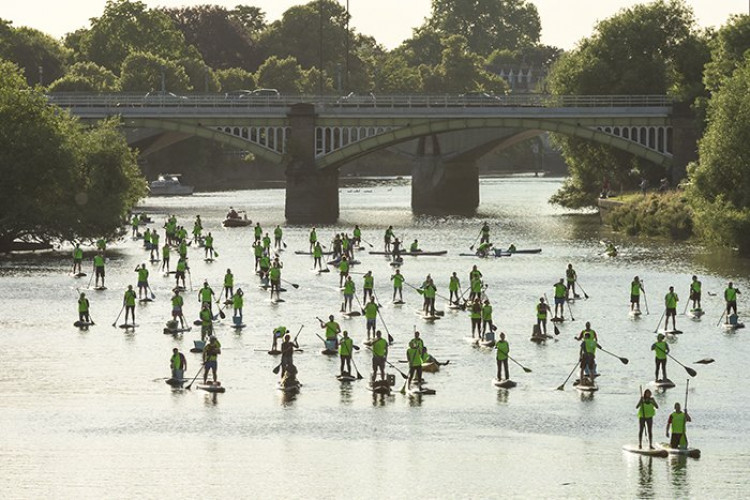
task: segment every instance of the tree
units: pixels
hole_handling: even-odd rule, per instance
[[[76,91],[81,92],[110,92],[119,90],[119,79],[110,71],[103,67],[91,62],[78,62],[69,67],[67,73],[61,78],[53,82],[48,88],[48,92]]]
[[[422,91],[422,83],[418,68],[409,66],[403,56],[392,52],[380,58],[374,66],[378,68],[374,76],[374,91],[377,93],[393,94],[404,93],[416,93]]]
[[[708,108],[708,125],[705,133],[699,144],[699,163],[690,169],[689,197],[695,213],[695,222],[698,232],[708,240],[721,245],[737,246],[743,255],[750,255],[750,129],[747,125],[750,121],[750,60],[747,55],[728,78],[723,78],[720,89],[711,96]]]
[[[696,29],[692,10],[681,0],[658,1],[625,9],[614,16],[598,23],[593,36],[580,42],[576,49],[563,55],[552,67],[548,80],[549,88],[556,94],[668,94],[691,103],[700,93],[700,69],[707,59],[706,40]],[[607,146],[584,145],[582,139],[556,136],[556,140],[570,169],[571,177],[551,201],[572,208],[595,205],[604,178],[619,182],[621,187],[633,189],[642,174],[652,181],[669,174],[655,165],[645,169],[632,156],[611,150]]]
[[[245,28],[246,32],[252,36],[264,30],[267,26],[265,19],[265,13],[259,8],[253,6],[237,5],[230,13],[231,18],[236,20]]]
[[[212,69],[201,60],[192,58],[183,58],[176,62],[178,65],[182,66],[189,79],[189,85],[193,90],[201,92],[215,92],[219,90],[220,86],[219,80]]]
[[[11,63],[0,60],[0,162],[3,166],[3,181],[0,185],[0,248],[8,250],[15,239],[31,239],[44,242],[95,237],[114,233],[126,213],[145,192],[145,182],[139,176],[134,154],[128,149],[123,136],[115,131],[112,123],[85,128],[66,112],[49,105],[43,94],[33,91],[26,85],[18,68]],[[110,178],[119,182],[107,183]]]
[[[393,51],[397,55],[401,55],[410,67],[417,67],[421,65],[430,66],[435,66],[439,64],[442,56],[443,47],[441,41],[441,35],[433,28],[429,26],[423,26],[413,30],[413,36],[405,41]]]
[[[126,58],[122,66],[120,84],[122,91],[129,92],[139,91],[144,92],[161,90],[163,82],[165,90],[173,92],[184,92],[192,90],[189,78],[183,66],[150,53],[133,53]]]
[[[722,26],[710,44],[710,61],[705,65],[704,82],[707,89],[711,92],[719,90],[723,81],[731,76],[737,67],[744,64],[746,51],[750,48],[750,16],[744,15],[740,16],[732,16],[726,25]]]
[[[321,91],[320,87],[322,82],[322,94],[328,94],[334,92],[334,87],[333,82],[327,75],[313,66],[312,68],[302,71],[301,92],[305,94],[317,94]]]
[[[219,82],[221,92],[227,92],[237,90],[250,90],[256,87],[256,83],[253,74],[241,68],[229,68],[227,69],[221,69],[216,71],[215,74]]]
[[[301,84],[303,75],[303,70],[294,57],[288,57],[281,59],[273,55],[263,63],[256,74],[257,85],[262,88],[273,88],[282,93],[291,94],[299,94],[302,90]]]
[[[46,84],[60,78],[65,72],[65,68],[71,53],[52,37],[34,29],[25,27],[15,28],[8,22],[0,20],[0,58],[13,62],[23,69],[26,80],[29,85],[35,85],[39,83]]]
[[[433,68],[425,66],[420,66],[421,79],[426,92],[435,93],[439,92],[460,93],[470,91],[483,90],[491,92],[503,93],[508,89],[505,81],[499,77],[489,73],[482,68],[481,59],[478,55],[469,50],[466,39],[460,35],[453,35],[443,41],[443,50],[440,64]]]
[[[90,29],[80,34],[78,41],[82,59],[94,62],[118,74],[126,58],[133,52],[147,52],[163,58],[173,60],[183,57],[200,57],[195,48],[187,44],[184,37],[171,20],[164,12],[157,10],[148,10],[144,2],[124,0],[108,0],[102,17],[92,19]]]

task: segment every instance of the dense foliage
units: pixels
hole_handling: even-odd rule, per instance
[[[674,191],[666,193],[653,193],[639,197],[635,200],[614,209],[607,217],[607,221],[614,230],[621,231],[632,236],[638,235],[653,237],[663,237],[680,240],[688,239],[693,233],[693,215],[684,193]]]

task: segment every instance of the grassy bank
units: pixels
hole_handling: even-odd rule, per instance
[[[629,193],[613,199],[623,203],[609,210],[604,217],[604,222],[612,226],[615,231],[623,232],[632,236],[666,237],[677,240],[684,240],[690,238],[693,234],[693,213],[682,191],[671,191],[666,193],[650,193],[645,195],[638,193]]]

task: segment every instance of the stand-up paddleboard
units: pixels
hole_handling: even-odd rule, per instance
[[[692,318],[695,319],[700,319],[705,313],[703,309],[701,308],[693,308],[688,311],[687,315]]]
[[[214,262],[215,259],[211,258],[203,258],[204,262],[211,263],[209,262]]]
[[[501,379],[494,378],[493,381],[494,386],[500,388],[506,389],[513,388],[517,386],[517,383],[509,379],[505,379],[499,380]]]
[[[480,347],[491,348],[495,346],[495,341],[493,340],[482,340],[478,343]]]
[[[227,299],[223,301],[223,305],[228,306],[233,304],[233,301],[231,299]]]
[[[410,395],[435,395],[436,393],[435,389],[430,389],[426,387],[418,387],[417,385],[413,385],[412,387],[407,389],[407,393]]]
[[[186,379],[178,379],[170,378],[166,380],[165,379],[165,383],[173,387],[179,388],[183,387],[184,383],[185,383]]]
[[[464,339],[465,342],[473,346],[478,346],[480,341],[480,338],[474,337],[465,336]]]
[[[79,328],[86,329],[91,326],[94,325],[94,322],[88,321],[75,321],[73,324],[74,326]]]
[[[652,385],[659,389],[666,390],[664,389],[674,388],[675,386],[674,382],[668,379],[660,379],[651,382]]]
[[[149,262],[152,263],[156,263],[160,262],[160,259],[149,259]]]
[[[146,297],[147,298],[138,299],[139,303],[148,303],[153,302],[153,299]]]
[[[97,291],[102,291],[107,290],[107,287],[105,286],[99,286],[92,288]]]
[[[594,380],[590,379],[586,379],[585,383],[581,383],[581,380],[576,380],[573,384],[576,389],[580,392],[585,393],[591,393],[595,392],[599,390],[598,386]]]
[[[634,309],[629,311],[629,316],[636,318],[640,317],[642,314],[642,312],[638,309]]]
[[[672,329],[668,330],[664,329],[660,329],[659,332],[660,333],[673,336],[682,334],[683,332],[682,330]]]
[[[666,451],[670,455],[685,456],[693,458],[699,458],[701,455],[701,450],[694,448],[672,448],[669,443],[658,443],[656,446]]]
[[[460,256],[464,256],[480,258],[485,258],[489,257],[488,255],[484,255],[484,256],[476,254],[477,253],[460,253],[458,255]]]
[[[639,448],[637,445],[625,445],[621,448],[625,451],[636,454],[641,455],[656,457],[668,457],[668,453],[665,449],[659,448],[649,449],[648,446]]]
[[[258,287],[260,289],[266,291],[270,290],[270,284],[259,284]],[[279,288],[279,292],[284,293],[282,292],[287,292],[287,289],[283,288]]]
[[[233,323],[230,327],[236,330],[241,330],[245,328],[246,328],[247,325],[244,323]]]
[[[284,299],[276,298],[272,298],[274,299],[270,299],[271,304],[275,305],[281,303],[285,302],[285,300]]]
[[[530,337],[530,341],[540,344],[546,342],[546,340],[554,338],[553,336],[549,335],[533,335]]]
[[[424,321],[431,322],[441,319],[441,316],[437,315],[424,314],[424,313],[419,312],[416,314],[424,320]]]
[[[284,383],[280,381],[277,385],[278,390],[283,392],[288,393],[298,392],[302,386],[302,385],[299,381],[295,380],[290,382]]]
[[[76,277],[74,278],[79,278],[87,276],[87,274],[82,272],[78,272],[80,273],[71,274],[71,276]]]
[[[441,250],[439,251],[419,251],[415,252],[405,251],[400,252],[400,256],[415,256],[413,257],[422,256],[438,256],[445,255],[449,252],[446,250]],[[392,255],[392,252],[376,251],[369,251],[368,253],[371,255]]]
[[[369,339],[363,342],[363,345],[368,346],[368,347],[372,345],[373,344],[373,340]]]
[[[554,317],[549,321],[558,323],[557,322],[561,323],[565,321],[564,317]]]
[[[335,259],[337,260],[328,261],[326,265],[337,266],[339,265],[341,261],[340,259]],[[355,259],[349,259],[348,262],[350,266],[361,264],[361,262]]]
[[[213,382],[209,381],[205,384],[201,383],[197,384],[197,388],[211,393],[223,393],[226,391],[225,387],[221,386],[221,382]]]
[[[462,304],[451,303],[446,307],[450,310],[454,310],[453,311],[465,309],[465,306],[461,305]]]
[[[346,311],[348,312],[341,311],[340,314],[346,318],[358,317],[362,315],[360,311]]]
[[[336,379],[340,381],[341,382],[352,382],[357,380],[357,377],[347,373],[340,375],[336,376]]]
[[[307,255],[312,256],[314,252],[297,250],[293,252],[295,253],[293,254],[300,255]],[[323,251],[322,250],[321,255],[330,255],[334,252],[330,251]]]
[[[371,381],[366,388],[375,394],[391,395],[391,388],[387,380],[378,380],[376,381]]]
[[[168,335],[177,335],[182,333],[191,331],[192,330],[191,326],[186,328],[164,328],[163,330],[163,334]]]
[[[403,263],[403,258],[402,260],[392,261],[389,264],[390,266],[395,267],[400,267]]]
[[[395,300],[397,301],[392,301],[392,304],[395,305],[403,305],[406,303],[402,300]]]
[[[119,325],[119,328],[127,330],[133,330],[139,325],[135,324],[128,324],[124,323]]]
[[[331,356],[339,355],[337,350],[323,349],[325,350],[321,350],[321,354]]]
[[[202,340],[193,340],[194,344],[194,347],[190,349],[190,352],[195,353],[202,353],[204,349],[206,342]]]

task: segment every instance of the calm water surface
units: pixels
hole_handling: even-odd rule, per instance
[[[201,391],[173,391],[164,382],[172,346],[185,351],[191,378],[199,367],[197,355],[188,353],[197,330],[176,339],[160,332],[170,312],[169,297],[173,282],[151,267],[156,302],[137,307],[139,329],[130,335],[113,326],[126,285],[135,283],[134,267],[148,258],[138,242],[126,239],[113,246],[107,268],[107,292],[89,292],[95,327],[83,332],[71,326],[77,316],[76,287],[85,288],[89,280],[69,277],[70,249],[48,254],[3,256],[0,262],[0,285],[5,292],[0,311],[0,486],[3,498],[310,498],[315,497],[402,498],[420,495],[430,498],[572,497],[583,498],[734,498],[747,496],[750,439],[744,431],[750,409],[746,385],[746,330],[730,335],[717,328],[727,279],[747,291],[749,261],[684,244],[629,241],[600,227],[596,216],[567,213],[545,202],[561,183],[551,179],[509,178],[482,180],[480,218],[491,222],[494,240],[502,246],[543,247],[542,254],[481,261],[462,256],[479,232],[477,219],[415,217],[409,212],[410,186],[397,183],[341,189],[341,223],[318,229],[322,240],[359,222],[365,238],[379,247],[383,228],[390,223],[406,242],[418,237],[423,249],[449,249],[447,257],[408,259],[402,271],[414,286],[430,272],[445,295],[449,274],[456,270],[463,281],[474,262],[484,274],[495,309],[495,322],[508,334],[513,357],[534,371],[530,375],[511,364],[511,375],[520,385],[509,392],[492,387],[495,365],[493,352],[472,348],[463,338],[470,330],[467,314],[447,312],[444,319],[427,325],[413,312],[422,299],[405,288],[406,305],[398,309],[388,303],[391,270],[384,257],[362,254],[358,271],[373,270],[387,328],[396,340],[390,360],[404,359],[405,343],[416,325],[435,357],[452,362],[439,373],[424,376],[438,394],[420,399],[406,396],[373,397],[363,381],[344,386],[334,379],[339,361],[321,356],[316,317],[336,313],[341,299],[334,273],[318,276],[310,272],[311,258],[291,253],[306,246],[308,227],[285,227],[284,278],[301,286],[287,293],[284,305],[272,306],[252,273],[251,229],[223,229],[220,224],[228,206],[245,209],[268,229],[283,222],[283,190],[202,194],[186,198],[145,200],[143,206],[159,224],[167,213],[175,213],[189,229],[197,212],[214,235],[220,259],[208,265],[191,252],[193,287],[207,278],[218,293],[227,266],[245,292],[245,329],[240,335],[231,330],[229,317],[215,327],[223,346],[218,372],[228,392],[214,397]],[[704,282],[706,316],[699,323],[678,315],[678,327],[686,332],[671,345],[673,355],[685,364],[712,356],[714,365],[692,365],[700,372],[690,383],[691,443],[703,451],[701,460],[649,459],[622,453],[621,445],[638,442],[635,410],[640,386],[653,378],[652,341],[667,287],[674,284],[683,304],[693,272]],[[562,274],[571,261],[590,300],[577,301],[557,340],[541,347],[529,342],[536,301]],[[588,319],[607,350],[629,359],[627,366],[600,352],[600,390],[591,399],[582,398],[568,382],[565,391],[555,391],[576,363],[578,346],[573,337]],[[267,355],[272,327],[283,324],[294,331],[304,324],[299,340],[305,352],[294,356],[304,386],[297,398],[282,398],[271,370],[278,360]],[[671,405],[685,398],[686,371],[670,360],[668,370],[678,388],[657,396],[656,436],[662,436]],[[628,317],[629,282],[636,273],[644,279],[651,313],[636,321]],[[357,341],[363,340],[365,319],[339,320]],[[614,260],[603,256],[600,239],[614,239],[621,253]],[[186,295],[187,318],[198,317],[197,293]],[[354,358],[364,375],[370,367],[364,348]]]

